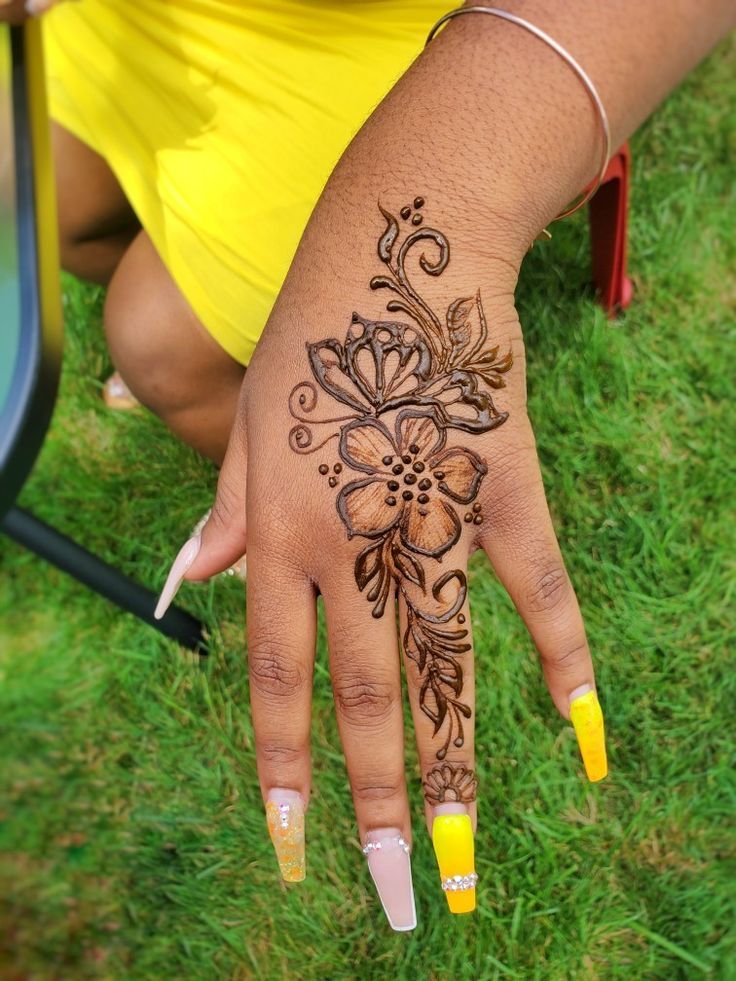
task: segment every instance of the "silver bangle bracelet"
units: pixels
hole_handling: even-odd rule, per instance
[[[517,25],[541,40],[555,51],[573,70],[584,86],[599,119],[603,135],[600,163],[596,178],[588,187],[578,201],[556,216],[552,221],[558,221],[571,215],[584,206],[596,192],[600,186],[608,166],[611,153],[611,139],[610,128],[605,108],[595,86],[587,73],[572,55],[552,37],[529,21],[509,12],[495,7],[479,6],[469,6],[452,10],[442,16],[431,29],[425,43],[425,47],[431,42],[441,28],[451,20],[460,15],[474,13],[485,14],[496,17]]]

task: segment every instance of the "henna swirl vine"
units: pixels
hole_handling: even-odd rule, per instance
[[[450,745],[464,745],[463,722],[471,717],[470,707],[462,701],[463,677],[462,658],[470,649],[463,610],[467,597],[467,580],[462,570],[450,570],[431,581],[430,572],[461,536],[462,523],[482,524],[482,506],[476,499],[488,466],[475,451],[447,443],[448,432],[485,433],[503,424],[509,414],[496,408],[490,392],[502,389],[513,358],[489,343],[489,330],[479,293],[453,300],[441,318],[416,289],[406,270],[407,257],[420,243],[431,247],[432,254],[420,253],[418,267],[425,275],[440,277],[450,262],[450,245],[444,233],[423,225],[423,197],[400,210],[400,220],[413,226],[403,238],[399,219],[378,204],[386,226],[378,241],[377,254],[387,271],[369,280],[372,291],[388,290],[387,312],[404,314],[412,321],[369,320],[354,312],[344,340],[328,338],[306,345],[313,380],[298,383],[289,394],[289,412],[296,423],[289,432],[289,447],[299,454],[314,453],[335,439],[340,461],[317,468],[335,489],[346,466],[354,474],[337,493],[336,508],[349,536],[369,540],[355,559],[354,577],[359,590],[365,593],[375,618],[382,617],[394,590],[404,598],[408,619],[403,638],[404,653],[416,664],[420,678],[419,705],[443,739],[436,758],[444,760]],[[444,763],[432,785],[437,796],[442,781],[463,796],[474,790],[474,779]],[[347,409],[342,415],[316,416],[320,391]],[[312,429],[328,427],[326,436],[315,444]]]

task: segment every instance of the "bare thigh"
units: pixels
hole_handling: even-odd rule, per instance
[[[136,397],[159,416],[177,436],[218,463],[222,462],[235,415],[237,400],[245,369],[225,352],[199,321],[166,268],[145,231],[140,231],[119,262],[109,286],[105,309],[105,325],[109,348],[115,365]]]
[[[138,220],[112,170],[102,157],[60,125],[52,123],[52,141],[56,181],[62,267],[82,279],[107,285],[123,255],[140,229]]]

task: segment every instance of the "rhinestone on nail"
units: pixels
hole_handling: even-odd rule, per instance
[[[466,891],[475,888],[478,881],[478,875],[474,872],[464,876],[458,875],[442,879],[442,889],[445,891]]]
[[[368,841],[362,848],[363,853],[367,856],[374,850],[381,850],[382,846],[382,841]],[[406,854],[410,854],[410,846],[402,836],[398,836],[394,839],[396,843]],[[388,841],[393,839],[384,839]]]

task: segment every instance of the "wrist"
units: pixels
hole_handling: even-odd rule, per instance
[[[333,179],[346,185],[347,194],[364,181],[386,191],[388,174],[394,187],[421,187],[468,227],[482,244],[490,240],[501,244],[506,257],[519,263],[537,234],[572,200],[597,171],[600,161],[600,124],[581,81],[553,50],[515,25],[471,13],[448,24],[401,79],[364,126],[345,155]]]

